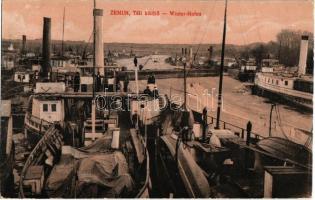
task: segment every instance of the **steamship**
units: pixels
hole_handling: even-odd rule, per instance
[[[215,123],[217,119],[207,114],[207,109],[211,107],[211,101],[208,97],[198,98],[205,90],[201,85],[193,83],[186,86],[187,101],[196,103],[187,105],[169,101],[168,106],[161,114],[159,134],[155,142],[157,144],[155,160],[160,186],[159,191],[162,197],[191,198],[278,198],[307,197],[311,195],[312,151],[307,147],[284,138],[272,136],[264,137],[247,129],[230,124],[219,120],[219,129]]]
[[[50,44],[51,18],[44,18],[42,60],[40,72],[32,88],[25,117],[25,135],[32,147],[32,151],[27,159],[22,171],[18,189],[20,198],[145,198],[152,197],[152,188],[158,191],[157,197],[198,198],[215,198],[307,197],[311,196],[312,154],[306,147],[284,139],[275,137],[265,138],[240,128],[239,132],[229,129],[223,125],[223,129],[213,123],[213,117],[207,115],[207,110],[202,107],[191,107],[174,102],[163,96],[159,96],[154,78],[150,77],[145,91],[139,91],[138,78],[138,66],[136,60],[134,73],[136,89],[133,93],[127,85],[121,83],[122,77],[126,73],[119,67],[104,65],[104,51],[102,36],[102,10],[94,8],[93,12],[94,22],[94,39],[93,66],[73,66],[69,68],[63,67],[58,70],[51,67]],[[205,90],[196,84],[186,85],[186,64],[184,67],[185,97],[192,98]],[[5,163],[11,164],[12,151],[6,151]],[[7,115],[1,119],[3,124],[10,126],[11,120]],[[157,175],[152,186],[150,172]],[[205,99],[201,99],[203,104],[210,103]],[[12,148],[9,141],[6,149]],[[7,131],[8,139],[12,131]],[[184,63],[189,59],[183,58]],[[13,167],[8,165],[7,170]]]
[[[285,69],[276,70],[278,68],[268,67],[263,67],[260,72],[256,73],[255,81],[253,89],[253,92],[259,95],[263,95],[274,98],[278,98],[302,107],[312,110],[313,104],[313,76],[306,74],[306,64],[308,48],[308,36],[302,36],[301,38],[300,53],[298,71],[292,73]]]
[[[265,138],[252,133],[249,135],[241,134],[233,131],[228,128],[224,129],[216,129],[216,124],[207,122],[209,117],[205,116],[202,121],[196,118],[192,110],[184,111],[170,109],[165,111],[161,126],[160,135],[157,139],[157,154],[156,158],[158,179],[159,177],[160,193],[162,197],[191,198],[280,198],[305,197],[311,196],[312,153],[305,146],[297,144],[289,140],[277,137],[269,137]]]
[[[216,124],[212,123],[214,118],[207,115],[207,101],[200,100],[205,107],[201,110],[186,103],[187,94],[199,97],[204,90],[195,86],[191,87],[186,85],[186,78],[184,75],[184,104],[169,101],[167,109],[163,110],[160,121],[161,123],[155,143],[157,144],[155,159],[160,188],[160,192],[163,197],[190,198],[278,198],[307,197],[311,196],[312,180],[312,152],[304,146],[283,138],[269,136],[265,138],[260,135],[251,132],[251,124],[247,125],[246,134],[244,129],[238,132],[230,130],[224,122],[223,130],[220,118],[220,103],[218,103],[218,115]],[[225,38],[227,1],[225,1],[225,12],[222,50],[224,51]],[[220,67],[220,85],[222,88],[224,62]],[[222,92],[218,93],[218,102],[221,100]],[[220,60],[224,60],[224,52],[222,52]],[[192,88],[196,88],[195,93]],[[210,117],[212,121],[208,123]]]
[[[131,93],[127,83],[123,88],[117,78],[119,67],[104,66],[104,57],[102,23],[103,10],[94,8],[93,12],[94,20],[94,67],[78,67],[74,70],[64,70],[57,72],[50,67],[51,23],[51,18],[44,18],[43,39],[43,59],[39,76],[33,89],[33,93],[30,97],[25,117],[25,135],[33,148],[22,170],[19,186],[19,197],[23,198],[28,197],[55,198],[59,197],[70,198],[138,197],[144,198],[149,197],[150,185],[149,163],[150,161],[146,141],[146,134],[142,134],[144,129],[155,121],[159,114],[160,101],[156,95],[152,95],[156,89],[155,81],[148,82],[149,96],[139,92],[137,80],[137,63],[135,73],[137,89],[135,93]]]

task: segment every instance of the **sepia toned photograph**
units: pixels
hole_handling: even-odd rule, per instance
[[[1,113],[0,158],[0,198],[48,199],[53,198],[190,198],[299,198],[312,199],[312,164],[314,37],[314,0],[44,0],[1,0],[1,92],[0,109]]]

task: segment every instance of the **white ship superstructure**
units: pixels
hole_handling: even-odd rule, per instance
[[[261,72],[257,73],[255,79],[255,85],[258,90],[258,92],[263,94],[265,91],[270,93],[275,94],[297,104],[305,107],[312,108],[313,90],[313,79],[312,75],[306,75],[306,65],[308,46],[308,36],[302,36],[301,40],[300,53],[299,64],[297,72],[292,73],[287,70],[274,70],[277,68],[263,67]]]

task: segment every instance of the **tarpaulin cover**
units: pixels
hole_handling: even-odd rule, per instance
[[[283,138],[275,137],[269,137],[259,141],[257,144],[258,147],[271,154],[281,159],[286,160],[284,159],[289,159],[300,164],[311,167],[312,163],[312,152],[304,146]]]
[[[46,186],[47,195],[50,197],[55,198],[59,197],[70,198],[74,190],[74,181],[75,176],[74,172],[78,162],[70,156],[66,155],[67,156],[63,156],[58,164],[59,165],[55,165],[51,172],[51,173],[47,181]]]
[[[54,166],[46,184],[46,190],[49,197],[68,197],[85,198],[92,197],[96,198],[107,197],[109,198],[114,197],[126,197],[130,195],[134,188],[134,183],[128,171],[128,165],[124,156],[120,151],[110,152],[105,152],[97,153],[97,150],[106,150],[103,145],[107,146],[106,143],[101,144],[97,142],[83,149],[75,149],[70,147],[70,154],[61,156],[60,162]]]

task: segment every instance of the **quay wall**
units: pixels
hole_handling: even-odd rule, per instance
[[[158,79],[178,78],[183,78],[184,76],[184,71],[181,69],[174,69],[170,70],[146,70],[140,71],[138,72],[138,76],[139,80],[146,80],[150,74],[154,74],[155,78]],[[206,77],[217,76],[218,74],[217,70],[211,69],[190,69],[186,71],[186,76],[189,77]],[[129,75],[129,79],[131,80],[135,80],[135,75],[134,71],[128,70],[126,71],[122,71],[118,73],[118,76],[123,77],[126,73]]]

